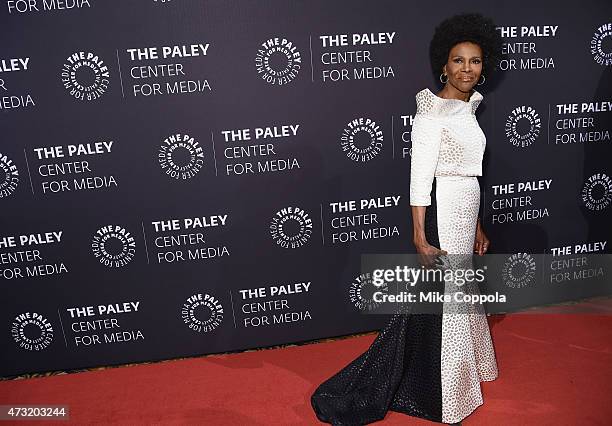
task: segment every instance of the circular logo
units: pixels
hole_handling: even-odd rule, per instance
[[[178,134],[170,136],[164,140],[158,152],[158,158],[160,166],[169,177],[176,179],[189,179],[196,175],[203,167],[204,159],[203,149],[194,138],[186,134]]]
[[[384,294],[388,294],[388,286],[386,282],[381,286],[376,286],[373,282],[372,276],[370,272],[362,274],[355,278],[351,283],[349,287],[349,300],[361,311],[372,311],[378,308],[383,303],[374,301],[374,293],[379,292]]]
[[[273,85],[284,85],[295,79],[302,65],[302,57],[296,46],[290,41],[284,38],[275,37],[269,39],[262,43],[256,55],[255,62],[256,68],[258,73],[263,80]]]
[[[536,271],[536,266],[535,261],[531,255],[527,253],[517,253],[510,256],[505,263],[502,269],[501,274],[504,284],[511,288],[521,288],[530,284],[534,279]]]
[[[134,237],[124,228],[118,225],[108,225],[97,230],[93,238],[92,245],[92,249],[94,256],[98,259],[100,263],[108,267],[115,268],[124,266],[132,260],[135,254],[135,248],[136,246]]]
[[[581,192],[582,200],[588,209],[596,211],[602,210],[608,207],[612,200],[612,179],[606,173],[598,173],[589,177],[583,187]]]
[[[383,137],[383,133],[381,128],[375,121],[368,118],[359,117],[353,120],[343,129],[341,136],[341,148],[348,158],[357,162],[366,162],[377,156],[382,151]]]
[[[297,248],[302,246],[308,241],[312,234],[313,230],[313,224],[312,220],[306,212],[298,207],[290,206],[277,211],[272,219],[270,226],[270,230],[272,237],[280,247],[287,248]]]
[[[605,23],[596,30],[590,42],[590,49],[594,59],[599,65],[610,66],[612,63],[612,51],[604,51],[603,45],[607,40],[608,48],[612,45],[612,23]]]
[[[222,305],[218,299],[208,294],[196,293],[188,298],[181,308],[181,315],[184,322],[191,329],[198,332],[208,332],[217,328],[223,320],[224,309]]]
[[[541,125],[541,120],[534,107],[522,105],[512,110],[505,123],[505,132],[508,139],[514,146],[523,147],[528,147],[537,139],[540,133]]]
[[[86,52],[80,51],[72,54],[66,61],[63,66],[61,74],[62,82],[64,86],[73,97],[80,100],[92,101],[101,97],[107,90],[110,83],[110,74],[109,70],[102,60],[98,56],[91,52]]]
[[[10,158],[0,152],[0,198],[6,197],[12,194],[15,190],[19,181],[19,175],[18,170],[16,166]]]
[[[11,328],[11,333],[16,343],[23,349],[34,351],[39,351],[44,349],[50,345],[54,336],[54,331],[50,322],[43,316],[35,312],[26,312],[17,316],[13,322]]]

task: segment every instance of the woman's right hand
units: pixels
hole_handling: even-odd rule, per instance
[[[446,255],[447,251],[443,250],[431,245],[426,241],[415,243],[416,250],[418,255],[419,262],[425,267],[432,267],[437,259],[440,255]]]

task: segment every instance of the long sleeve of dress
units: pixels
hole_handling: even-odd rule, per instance
[[[411,162],[410,185],[410,206],[427,206],[431,205],[431,193],[434,176],[438,162],[438,158],[441,142],[441,125],[432,117],[422,114],[416,114],[413,123],[411,135],[412,147]]]

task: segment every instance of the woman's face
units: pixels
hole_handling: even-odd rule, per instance
[[[461,92],[469,92],[479,80],[481,75],[483,62],[482,51],[479,45],[466,41],[457,44],[450,50],[447,62],[443,67],[443,71],[448,77],[447,85],[451,85]]]

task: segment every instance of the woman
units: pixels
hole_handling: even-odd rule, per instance
[[[426,88],[416,94],[417,112],[413,121],[410,195],[413,223],[413,240],[418,254],[430,264],[436,256],[448,255],[451,264],[475,252],[481,255],[487,252],[489,244],[478,217],[480,196],[480,188],[476,176],[482,176],[482,160],[486,141],[475,117],[475,112],[483,97],[473,86],[483,84],[495,69],[501,54],[502,40],[492,21],[479,14],[462,14],[446,19],[437,27],[430,45],[430,58],[433,72],[445,86],[437,95]],[[457,424],[483,403],[480,382],[495,380],[499,373],[485,313],[481,305],[472,305],[467,312],[451,313],[450,304],[444,303],[434,314],[394,314],[367,351],[319,386],[311,397],[312,406],[319,420],[336,425],[365,424],[380,420],[391,410],[441,423]],[[452,293],[456,284],[448,281],[444,283],[445,293]],[[463,292],[478,293],[478,287],[464,287]]]

